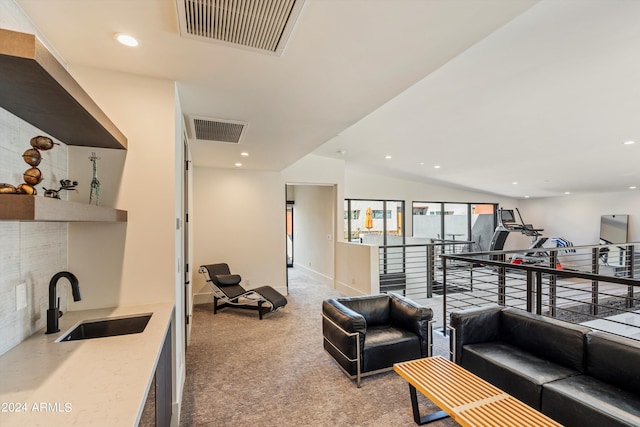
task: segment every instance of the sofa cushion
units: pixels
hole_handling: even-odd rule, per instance
[[[388,295],[379,295],[375,296],[369,296],[342,298],[337,299],[337,301],[356,312],[361,314],[365,319],[367,327],[390,324],[390,304]]]
[[[640,342],[632,339],[626,338],[603,332],[594,332],[587,335],[586,340],[586,369],[588,375],[621,388],[640,394]]]
[[[500,330],[501,340],[510,343],[539,357],[584,373],[584,335],[592,330],[586,327],[530,313],[523,310],[509,308],[502,311]]]
[[[420,340],[417,335],[408,331],[391,327],[377,326],[379,327],[368,327],[364,345],[362,372],[367,372],[387,368],[398,362],[415,359],[422,357],[421,352]]]
[[[559,365],[538,357],[508,343],[496,342],[470,344],[463,347],[462,366],[477,375],[532,407],[539,410],[541,406],[540,397],[543,383],[578,375],[578,371]]]
[[[573,377],[545,384],[542,393],[542,412],[567,427],[602,426],[612,427],[621,426],[640,426],[640,396],[630,392],[585,375],[579,375]]]
[[[450,326],[454,331],[451,335],[450,347],[455,357],[454,362],[460,364],[463,351],[462,347],[467,344],[497,341],[499,340],[499,330],[501,314],[503,307],[499,306],[489,306],[487,307],[478,307],[462,310],[452,312],[450,316]]]

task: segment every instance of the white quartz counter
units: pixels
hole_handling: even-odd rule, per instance
[[[171,333],[169,327],[173,311],[173,303],[164,303],[70,312],[65,313],[60,319],[60,333],[45,335],[45,328],[0,357],[0,426],[137,426],[153,376],[166,333]],[[145,313],[153,313],[143,333],[58,343],[54,342],[80,321]]]

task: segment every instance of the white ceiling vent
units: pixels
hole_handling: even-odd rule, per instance
[[[191,116],[188,121],[190,133],[190,137],[198,140],[231,143],[239,143],[247,127],[247,122],[214,119],[208,118]]]
[[[231,44],[280,55],[298,17],[302,8],[304,0],[176,0],[181,36],[186,37]]]

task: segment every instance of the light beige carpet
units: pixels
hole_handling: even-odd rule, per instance
[[[342,372],[322,347],[321,316],[321,303],[323,299],[339,295],[322,284],[289,269],[290,276],[288,302],[286,307],[259,320],[256,312],[229,308],[221,310],[214,317],[211,304],[197,305],[194,310],[191,342],[187,350],[186,359],[187,374],[182,405],[180,426],[414,426],[407,383],[393,371],[364,378],[359,389]],[[431,402],[420,396],[421,412],[426,413],[438,410]],[[435,427],[454,426],[459,425],[449,418],[429,425]],[[445,348],[442,338],[438,348]]]

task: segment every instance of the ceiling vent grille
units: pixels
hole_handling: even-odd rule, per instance
[[[231,143],[239,143],[245,131],[247,126],[246,122],[213,119],[198,117],[190,117],[189,122],[190,136],[198,140]]]
[[[181,36],[231,44],[280,55],[298,17],[302,8],[304,0],[177,0]]]

